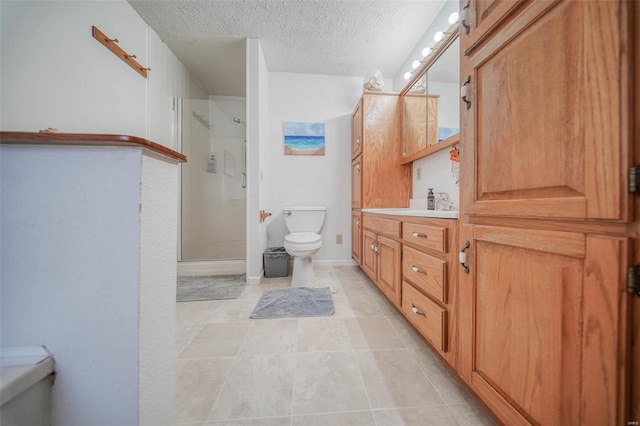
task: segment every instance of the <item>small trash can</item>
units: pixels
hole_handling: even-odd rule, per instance
[[[264,274],[266,278],[277,277],[284,277],[288,276],[289,262],[289,256],[284,247],[271,247],[266,249],[263,254],[264,270]]]

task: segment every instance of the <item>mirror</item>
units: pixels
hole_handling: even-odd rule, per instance
[[[459,139],[460,111],[459,89],[460,85],[459,72],[459,43],[458,32],[456,31],[441,44],[442,51],[438,56],[436,51],[432,60],[426,58],[424,67],[420,72],[418,77],[411,81],[402,93],[403,121],[403,163],[410,162],[446,148],[457,143]]]

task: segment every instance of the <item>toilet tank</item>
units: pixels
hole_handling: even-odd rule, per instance
[[[283,214],[287,227],[290,232],[312,232],[319,233],[323,225],[326,211],[326,207],[316,206],[291,206],[289,207],[283,207]]]

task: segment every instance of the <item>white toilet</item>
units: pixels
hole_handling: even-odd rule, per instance
[[[326,207],[300,206],[294,207],[283,207],[283,215],[288,229],[290,233],[284,238],[284,248],[294,259],[292,278],[292,287],[308,287],[312,286],[314,276],[313,271],[312,258],[320,249],[322,245],[321,237],[319,233],[323,225],[326,211]]]

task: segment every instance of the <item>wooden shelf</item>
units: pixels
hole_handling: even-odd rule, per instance
[[[135,60],[135,55],[130,55],[117,45],[118,40],[109,38],[96,27],[92,25],[92,36],[108,49],[112,52],[145,78],[147,78],[149,68],[144,67]]]
[[[435,153],[441,151],[450,147],[458,144],[460,139],[460,134],[458,133],[453,135],[439,143],[430,146],[412,155],[402,159],[401,164],[405,164],[410,163],[416,160]]]
[[[181,163],[187,162],[187,157],[183,154],[159,144],[139,137],[124,135],[94,134],[38,132],[14,132],[4,131],[0,133],[0,144],[7,145],[42,145],[65,146],[113,146],[118,147],[127,146],[140,147],[151,151],[160,156],[166,161]]]

